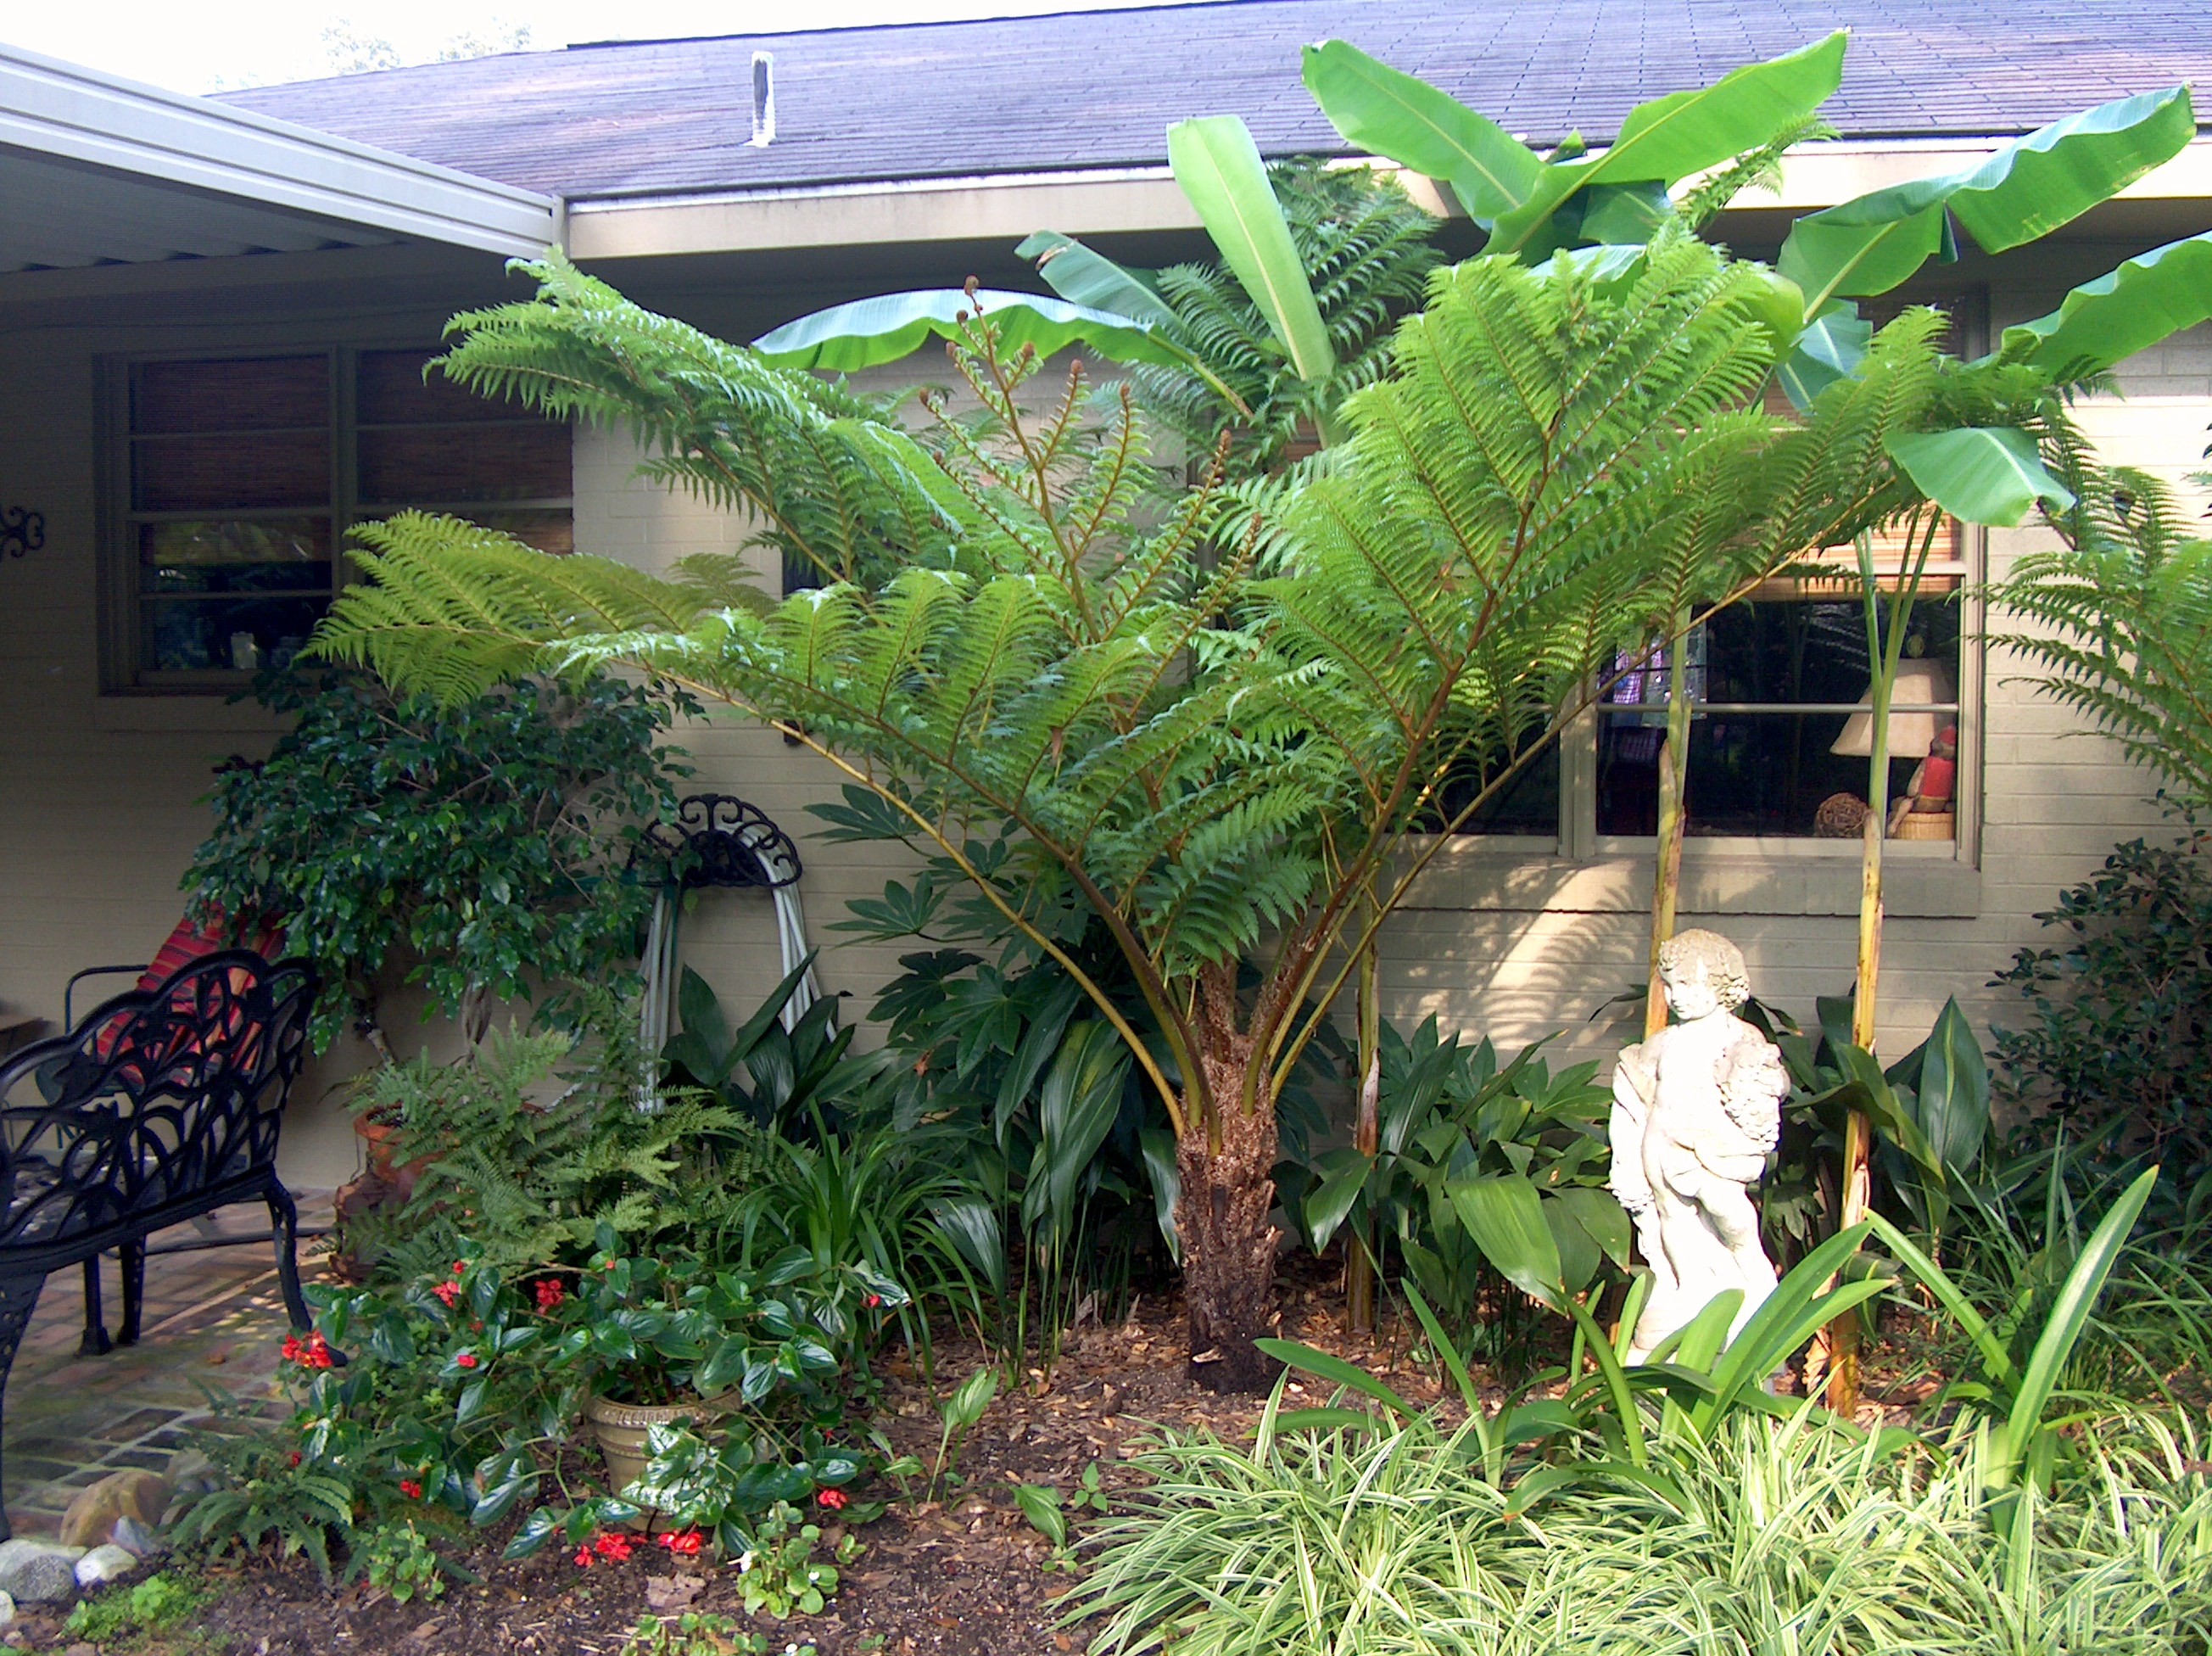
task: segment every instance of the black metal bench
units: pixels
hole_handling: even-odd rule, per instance
[[[148,1236],[237,1202],[265,1201],[271,1216],[280,1286],[292,1325],[304,1332],[310,1321],[297,1275],[297,1207],[275,1172],[282,1113],[301,1065],[314,979],[304,963],[270,961],[249,950],[222,950],[197,959],[154,988],[118,995],[99,1005],[65,1034],[20,1049],[0,1065],[0,1395],[47,1275],[76,1264],[84,1267],[88,1350],[107,1349],[100,1303],[99,1256],[113,1249],[120,1257],[124,1304],[118,1342],[131,1344],[139,1335]],[[0,1539],[9,1532],[0,1511]]]

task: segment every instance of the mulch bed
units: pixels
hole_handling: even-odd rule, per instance
[[[844,1573],[844,1587],[822,1616],[750,1624],[770,1636],[770,1651],[812,1643],[823,1656],[1006,1656],[1083,1651],[1089,1635],[1060,1602],[1074,1579],[1054,1563],[1051,1547],[1020,1516],[1012,1489],[1024,1482],[1073,1489],[1094,1463],[1109,1495],[1129,1492],[1139,1478],[1124,1461],[1158,1429],[1249,1434],[1264,1400],[1206,1393],[1187,1379],[1181,1304],[1140,1297],[1127,1320],[1074,1330],[1051,1382],[1001,1393],[959,1455],[954,1490],[945,1501],[901,1504],[860,1532],[866,1549]],[[465,1560],[483,1585],[453,1587],[437,1602],[400,1604],[361,1584],[326,1590],[305,1560],[220,1566],[208,1578],[222,1594],[185,1641],[139,1642],[137,1652],[240,1656],[616,1656],[647,1610],[682,1608],[742,1617],[734,1570],[640,1544],[630,1560],[582,1568],[553,1545],[520,1564],[501,1561],[500,1531]],[[1405,1361],[1412,1329],[1389,1322],[1373,1340],[1346,1335],[1338,1280],[1311,1262],[1298,1262],[1279,1293],[1283,1332],[1360,1364],[1417,1403],[1440,1398],[1433,1377]],[[878,1425],[898,1448],[932,1462],[941,1428],[930,1387],[902,1356],[891,1361]],[[939,1342],[935,1373],[948,1386],[988,1361],[974,1342]],[[16,1628],[33,1650],[60,1649],[59,1621],[29,1611]]]

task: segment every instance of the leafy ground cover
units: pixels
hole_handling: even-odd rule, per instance
[[[958,1441],[945,1488],[933,1499],[918,1477],[910,1501],[884,1480],[890,1508],[880,1520],[849,1530],[861,1545],[823,1614],[784,1620],[744,1614],[744,1572],[639,1542],[626,1556],[579,1568],[569,1551],[547,1549],[518,1563],[502,1560],[512,1519],[455,1557],[478,1581],[454,1581],[437,1600],[401,1599],[363,1578],[330,1590],[307,1559],[234,1561],[169,1570],[198,1595],[190,1624],[142,1623],[118,1613],[100,1618],[96,1648],[166,1656],[262,1656],[349,1650],[368,1656],[432,1656],[464,1652],[618,1654],[635,1638],[641,1616],[709,1617],[695,1656],[743,1651],[736,1634],[758,1636],[771,1656],[792,1644],[830,1656],[878,1652],[951,1656],[1098,1649],[1105,1617],[1071,1622],[1069,1592],[1088,1573],[1097,1537],[1138,1512],[1170,1463],[1149,1458],[1161,1440],[1249,1444],[1267,1399],[1218,1395],[1191,1385],[1183,1369],[1181,1310],[1170,1297],[1139,1298],[1127,1317],[1073,1331],[1048,1385],[1000,1386],[981,1420]],[[1431,1360],[1423,1329],[1409,1317],[1386,1317],[1373,1337],[1346,1333],[1337,1275],[1318,1262],[1288,1272],[1279,1298],[1282,1333],[1358,1367],[1436,1416],[1446,1434],[1466,1418],[1456,1386]],[[933,1387],[904,1355],[890,1361],[877,1422],[896,1449],[930,1464],[944,1431],[938,1407],[959,1378],[990,1362],[981,1344],[940,1342]],[[1900,1317],[1870,1353],[1866,1421],[1903,1422],[1924,1408],[1934,1391],[1935,1320]],[[1023,1508],[1020,1489],[1050,1491],[1076,1549],[1075,1568]],[[27,1610],[19,1625],[33,1650],[61,1649],[82,1635]],[[1320,1404],[1331,1389],[1298,1376],[1285,1391],[1288,1404]],[[1477,1369],[1478,1387],[1493,1405],[1505,1396],[1505,1377]],[[817,1556],[830,1556],[845,1529],[831,1521]],[[97,1603],[126,1601],[128,1586]]]

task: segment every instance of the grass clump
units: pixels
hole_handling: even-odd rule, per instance
[[[1686,1434],[1656,1441],[1648,1480],[1593,1461],[1589,1481],[1528,1496],[1492,1487],[1469,1462],[1470,1435],[1424,1417],[1379,1433],[1311,1431],[1279,1434],[1265,1452],[1203,1438],[1165,1440],[1140,1463],[1156,1481],[1136,1513],[1105,1527],[1079,1604],[1107,1617],[1093,1656],[2008,1656],[2094,1651],[2097,1656],[2203,1656],[2212,1639],[2212,1497],[2194,1434],[2147,1415],[2098,1422],[2081,1470],[2063,1486],[2025,1489],[2005,1514],[1994,1514],[1976,1474],[1971,1436],[1905,1446],[1802,1416],[1784,1422],[1746,1414],[1727,1421],[1708,1442]]]

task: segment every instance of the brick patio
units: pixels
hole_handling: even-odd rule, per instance
[[[211,1399],[228,1396],[258,1410],[276,1412],[281,1397],[273,1379],[286,1326],[270,1245],[265,1241],[149,1257],[142,1337],[137,1345],[91,1359],[77,1355],[82,1331],[82,1275],[75,1269],[50,1277],[8,1382],[0,1449],[4,1449],[4,1500],[15,1535],[52,1536],[75,1491],[110,1472],[130,1466],[161,1471],[191,1431],[210,1423]],[[265,1233],[262,1209],[240,1206],[215,1216],[224,1234]],[[119,1322],[121,1300],[117,1266],[104,1259],[104,1307],[111,1332]],[[324,1227],[331,1215],[328,1193],[301,1195],[302,1227]],[[318,1281],[320,1243],[301,1243],[303,1280]],[[155,1236],[154,1247],[202,1234],[186,1224]]]

